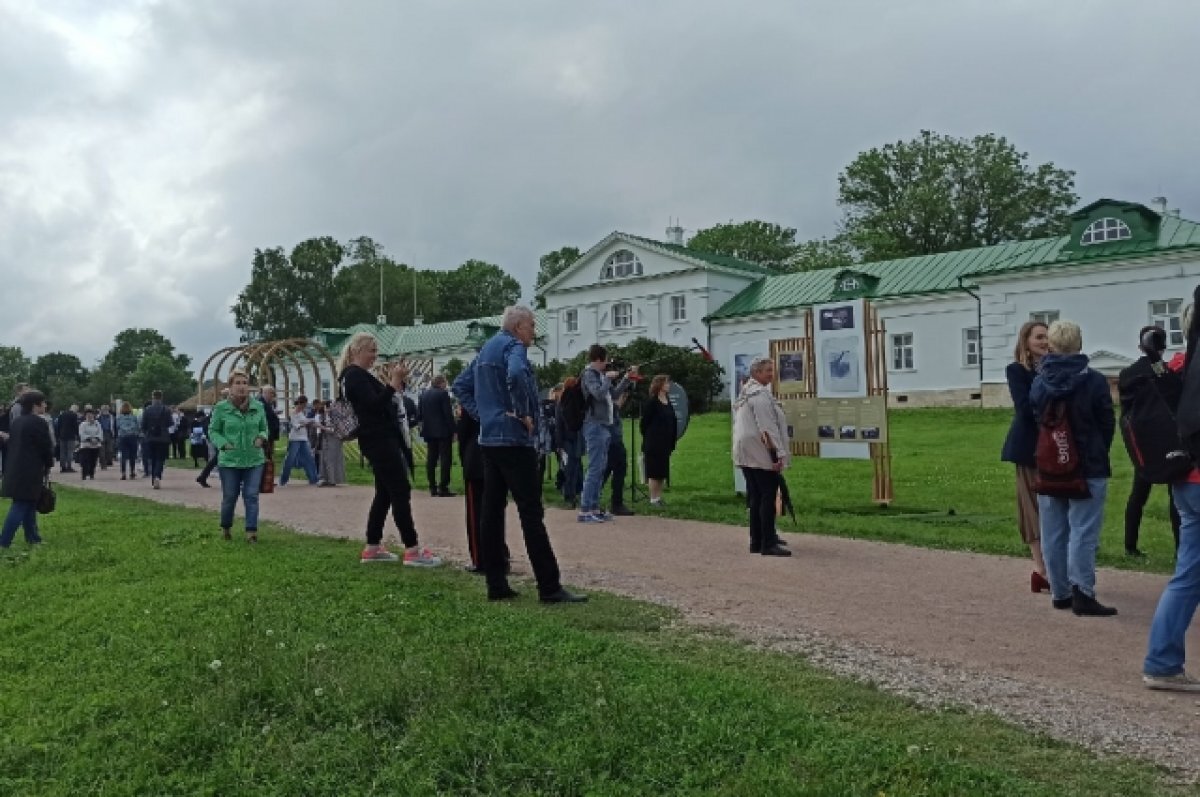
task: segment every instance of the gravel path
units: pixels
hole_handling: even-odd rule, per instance
[[[787,559],[752,556],[746,551],[747,531],[732,526],[640,516],[599,526],[576,524],[573,513],[550,508],[546,518],[566,583],[674,606],[692,624],[731,631],[754,644],[801,654],[818,666],[933,706],[960,705],[994,713],[1019,725],[1102,752],[1144,758],[1169,767],[1182,781],[1200,782],[1200,696],[1148,692],[1141,686],[1140,671],[1149,622],[1166,577],[1103,569],[1098,578],[1100,599],[1120,608],[1117,618],[1081,618],[1050,608],[1048,596],[1028,592],[1029,565],[1023,560],[813,535],[787,535],[796,556]],[[262,516],[303,532],[360,540],[371,490],[361,487],[314,488],[300,481],[262,498]],[[462,500],[415,494],[412,508],[424,543],[455,560],[466,560]],[[201,489],[187,470],[168,470],[162,490],[152,491],[148,480],[121,481],[113,471],[101,472],[86,488],[209,509],[219,505],[219,489]],[[515,512],[510,506],[509,537],[519,571],[528,571]]]

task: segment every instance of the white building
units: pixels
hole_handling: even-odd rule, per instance
[[[700,340],[725,367],[734,348],[804,335],[804,315],[810,306],[847,298],[865,297],[875,303],[886,330],[889,390],[893,406],[966,405],[1000,406],[1009,402],[1003,371],[1011,360],[1017,332],[1027,319],[1070,319],[1080,323],[1093,366],[1111,376],[1135,358],[1138,329],[1152,323],[1168,329],[1171,347],[1182,348],[1181,313],[1200,280],[1200,224],[1136,203],[1102,199],[1073,213],[1070,235],[834,269],[779,275],[758,264],[686,249],[679,228],[669,229],[666,243],[618,232],[609,234],[542,289],[546,310],[538,312],[538,343],[529,351],[533,363],[570,359],[593,343],[626,344],[641,336],[683,347]],[[347,330],[319,330],[316,337],[333,349],[360,328],[374,333],[380,340],[381,354],[432,357],[436,369],[455,357],[469,362],[477,346],[499,326],[498,317],[407,327],[360,325]]]

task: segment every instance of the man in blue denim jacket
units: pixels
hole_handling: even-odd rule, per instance
[[[587,597],[568,592],[561,585],[559,569],[545,526],[535,440],[538,405],[537,389],[526,351],[536,335],[533,311],[523,306],[510,306],[504,312],[501,330],[483,346],[475,360],[455,381],[452,389],[465,411],[480,422],[479,444],[484,464],[484,487],[479,535],[481,562],[486,577],[489,600],[506,600],[518,597],[507,581],[505,547],[505,511],[507,496],[511,493],[520,518],[524,539],[542,603],[584,602]]]

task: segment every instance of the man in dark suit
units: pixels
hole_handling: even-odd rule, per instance
[[[159,489],[164,472],[164,466],[169,454],[170,438],[170,428],[172,421],[170,409],[164,405],[162,391],[156,389],[152,394],[152,403],[144,409],[141,418],[141,428],[145,443],[151,481],[153,489]]]
[[[77,411],[79,405],[72,404],[68,409],[59,414],[57,421],[57,439],[59,452],[60,472],[65,473],[74,472],[73,463],[75,449],[78,443],[80,419]]]
[[[421,422],[421,434],[427,445],[426,469],[431,495],[435,496],[454,496],[449,487],[452,462],[452,444],[456,426],[451,399],[447,389],[447,379],[439,374],[432,379],[431,386],[420,395],[418,411]],[[440,461],[440,481],[435,481],[436,470]]]

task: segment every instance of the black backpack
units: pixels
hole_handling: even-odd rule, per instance
[[[1140,378],[1132,385],[1128,398],[1129,410],[1122,414],[1119,424],[1124,444],[1137,473],[1142,479],[1153,484],[1168,484],[1185,478],[1192,467],[1192,461],[1180,437],[1174,409],[1171,405],[1170,396],[1178,396],[1178,376],[1164,369],[1161,363],[1154,363],[1152,375]]]
[[[574,384],[564,388],[559,400],[564,425],[569,432],[577,432],[582,428],[587,412],[587,397],[582,388],[582,373]]]

